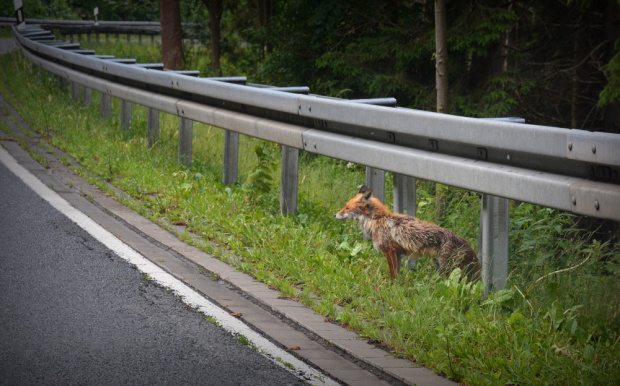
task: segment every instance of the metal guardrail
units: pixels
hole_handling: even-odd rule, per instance
[[[146,34],[152,32],[161,33],[161,27],[160,22],[142,21],[98,21],[86,20],[53,20],[25,18],[26,25],[35,25],[41,28],[52,29],[68,30],[73,28],[77,30],[88,31],[94,32],[95,30],[102,29],[104,33],[106,29],[111,33],[127,29],[131,29]],[[17,20],[13,17],[0,17],[0,25],[9,26],[14,26]]]
[[[99,34],[104,34],[109,41],[109,34],[115,35],[119,38],[120,33],[126,35],[128,40],[130,35],[138,35],[141,43],[143,35],[150,36],[152,44],[154,41],[154,37],[161,35],[161,26],[160,22],[148,21],[104,21],[82,20],[54,20],[26,18],[25,21],[28,25],[36,25],[43,29],[52,30],[64,36],[69,36],[71,43],[75,34],[78,37],[84,34],[90,39],[90,34],[95,34],[98,42],[99,40]],[[0,26],[13,26],[16,22],[15,18],[9,17],[0,17]],[[183,30],[186,31],[190,29],[199,29],[204,27],[195,23],[183,23]]]
[[[244,134],[283,144],[281,205],[284,213],[296,211],[298,150],[302,150],[365,165],[369,182],[381,195],[384,170],[395,173],[395,208],[415,210],[413,178],[421,178],[483,193],[483,212],[481,216],[481,252],[483,264],[483,281],[500,289],[507,274],[508,198],[585,215],[620,221],[620,135],[524,124],[514,119],[475,119],[396,107],[393,98],[351,101],[312,95],[307,88],[283,88],[246,84],[245,78],[196,78],[184,73],[162,70],[161,66],[126,64],[113,58],[79,50],[79,46],[60,43],[49,33],[35,26],[14,33],[24,54],[34,63],[76,85],[101,92],[104,100],[112,96],[129,103],[137,103],[149,107],[150,111],[163,111],[181,116],[179,159],[191,163],[191,121],[199,121],[226,129],[224,182],[229,183],[236,181],[238,134]]]

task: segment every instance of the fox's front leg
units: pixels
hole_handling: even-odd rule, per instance
[[[383,251],[386,257],[388,264],[388,266],[392,279],[396,278],[398,274],[400,266],[399,262],[399,258],[398,254],[396,250],[392,248],[387,248]]]

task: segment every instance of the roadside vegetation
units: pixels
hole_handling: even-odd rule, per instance
[[[239,182],[227,187],[222,184],[223,132],[217,128],[194,122],[194,159],[190,169],[177,163],[178,117],[161,113],[159,141],[149,150],[146,138],[146,108],[134,105],[131,130],[120,130],[120,102],[114,99],[112,115],[107,119],[100,118],[98,93],[94,93],[91,106],[84,108],[47,73],[31,65],[18,51],[1,57],[0,66],[0,92],[31,126],[32,136],[40,137],[39,146],[29,148],[33,153],[63,149],[84,167],[75,171],[115,195],[109,184],[116,186],[134,199],[117,198],[156,223],[186,225],[184,239],[307,305],[327,318],[344,325],[370,341],[390,348],[394,353],[465,384],[617,384],[620,377],[620,252],[617,227],[597,228],[568,213],[519,202],[511,202],[510,279],[507,287],[482,300],[482,283],[459,280],[458,271],[446,279],[438,275],[428,259],[421,259],[416,270],[402,273],[395,281],[390,281],[385,258],[364,240],[356,223],[334,220],[335,214],[364,182],[364,169],[358,165],[304,153],[300,154],[298,216],[282,216],[279,212],[280,153],[277,145],[241,136]],[[468,239],[477,251],[480,194],[451,188],[441,224]],[[100,53],[135,57],[144,62],[159,62],[159,51],[148,45],[127,47],[122,43],[99,46],[92,45]],[[417,185],[418,217],[431,222],[435,217],[435,184],[418,180]],[[389,173],[386,179],[386,202],[390,205],[392,184]],[[0,124],[0,137],[13,137],[10,128]]]

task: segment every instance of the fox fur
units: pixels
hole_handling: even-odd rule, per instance
[[[421,256],[430,256],[434,258],[436,268],[445,275],[458,267],[472,280],[479,277],[480,267],[477,256],[467,241],[453,232],[432,223],[426,222],[411,216],[392,212],[387,208],[376,198],[372,196],[372,190],[363,185],[356,197],[355,195],[335,217],[340,220],[354,219],[358,221],[365,235],[372,238],[374,247],[385,254],[392,279],[397,277],[400,267],[400,259],[404,257],[416,259]]]

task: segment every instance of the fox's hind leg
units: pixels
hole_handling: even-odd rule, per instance
[[[444,276],[448,276],[453,269],[460,268],[464,274],[471,280],[472,280],[478,277],[480,271],[478,259],[474,252],[468,244],[459,244],[450,242],[444,245],[441,249],[438,258],[437,256],[438,269]]]
[[[434,261],[435,266],[439,273],[444,276],[448,276],[451,271],[459,265],[455,264],[454,258],[457,256],[453,256],[454,250],[454,246],[451,244],[444,244],[440,249]]]
[[[467,246],[462,246],[455,251],[455,255],[457,255],[460,268],[470,280],[478,279],[480,276],[480,264],[477,256],[471,247]]]

